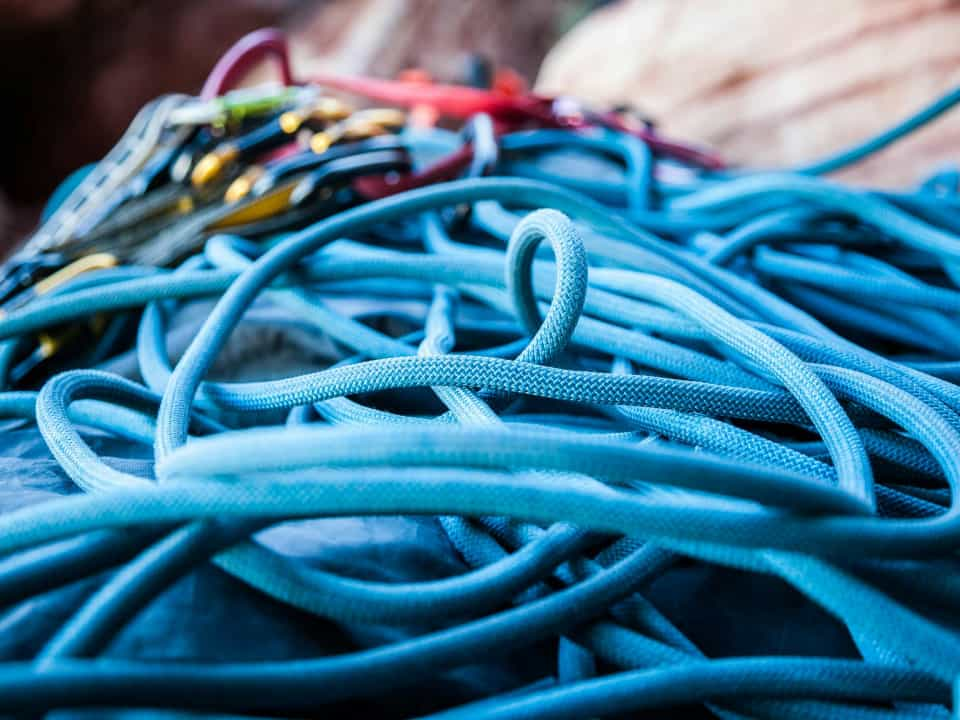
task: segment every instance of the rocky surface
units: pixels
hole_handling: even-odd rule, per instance
[[[816,0],[800,3],[789,0],[763,0],[759,2],[672,0],[624,0],[594,12],[557,43],[543,64],[536,87],[545,91],[566,91],[601,103],[632,102],[647,111],[675,135],[697,139],[719,149],[732,160],[758,166],[776,167],[805,162],[878,132],[960,82],[960,1],[951,0]],[[845,180],[891,185],[913,182],[928,169],[946,161],[960,162],[960,111],[955,111],[936,124],[839,176]]]

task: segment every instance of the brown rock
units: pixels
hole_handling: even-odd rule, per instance
[[[727,158],[755,166],[784,167],[814,159],[879,132],[960,83],[960,3],[955,0],[817,0],[801,3],[784,0],[695,2],[691,0],[622,0],[594,13],[565,36],[545,59],[536,87],[546,92],[565,92],[603,103],[630,101],[650,113],[672,134],[702,141],[719,149]],[[960,113],[959,109],[928,128],[838,176],[848,180],[887,185],[911,183],[931,167],[948,160],[960,161]]]

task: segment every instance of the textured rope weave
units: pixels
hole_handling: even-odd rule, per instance
[[[528,130],[499,136],[489,177],[466,177],[355,205],[286,233],[252,239],[216,233],[176,268],[123,267],[89,273],[0,316],[0,416],[35,424],[56,464],[82,492],[0,514],[0,596],[10,605],[116,565],[30,660],[0,662],[0,712],[28,716],[60,708],[140,707],[318,717],[335,702],[377,699],[479,661],[550,651],[557,670],[541,681],[455,707],[430,705],[436,718],[583,718],[692,706],[721,718],[949,718],[952,685],[960,672],[960,328],[960,195],[952,173],[899,192],[849,188],[818,176],[878,150],[960,100],[957,92],[861,147],[792,172],[705,171],[664,156],[636,137],[611,130]],[[337,624],[430,628],[340,655],[255,662],[165,663],[98,657],[121,630],[177,580],[208,561],[275,601]],[[692,567],[789,587],[793,603],[822,609],[852,643],[848,654],[710,656],[674,616],[651,600],[654,584]],[[289,519],[391,516],[433,517],[465,572],[432,580],[383,582],[300,565],[252,536]],[[110,311],[131,313],[137,332],[97,368],[75,361],[31,391],[11,381],[13,361],[37,333]],[[288,376],[230,380],[231,336],[260,323],[322,342],[326,357]],[[102,457],[90,430],[153,447],[153,461],[136,473]],[[399,135],[415,158],[459,150],[463,137],[443,130],[409,130]],[[169,352],[175,320],[194,301],[212,302],[181,353]],[[138,369],[133,379],[111,371],[127,360]],[[760,615],[735,633],[761,633]],[[473,131],[493,133],[487,117]]]

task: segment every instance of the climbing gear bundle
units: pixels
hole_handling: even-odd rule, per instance
[[[0,712],[26,715],[82,707],[283,716],[533,718],[637,717],[878,718],[950,717],[952,683],[960,672],[960,171],[945,166],[914,188],[895,191],[846,186],[825,177],[913,131],[960,101],[958,90],[879,137],[808,167],[762,172],[725,165],[713,153],[668,139],[636,111],[596,109],[527,92],[504,73],[484,87],[329,77],[294,80],[281,34],[260,30],[226,53],[199,97],[167,96],[147,105],[105,160],[64,183],[35,232],[3,267],[0,326],[3,507],[0,516]],[[233,89],[247,67],[267,54],[279,58],[284,84]]]

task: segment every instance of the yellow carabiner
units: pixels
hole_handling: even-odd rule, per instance
[[[295,134],[308,120],[315,120],[323,122],[335,122],[348,118],[353,111],[351,106],[335,98],[325,97],[310,105],[285,112],[279,118],[280,128],[287,134]]]
[[[84,273],[95,270],[112,268],[117,266],[118,260],[112,253],[102,252],[84,256],[74,261],[34,284],[31,289],[32,295],[43,295],[66,283]]]
[[[397,130],[406,123],[406,114],[402,111],[390,108],[374,108],[356,112],[345,119],[334,124],[322,131],[316,133],[311,137],[310,144],[311,150],[317,154],[323,153],[334,144],[344,139],[359,140]]]
[[[199,160],[191,173],[191,183],[194,188],[200,189],[206,186],[218,178],[227,166],[234,162],[239,157],[239,149],[231,143],[224,143],[205,155]]]
[[[29,302],[32,298],[46,294],[87,272],[115,267],[119,264],[117,257],[110,253],[102,252],[84,256],[72,262],[32,285],[24,294],[17,298],[16,306],[19,307]],[[77,334],[76,328],[69,328],[56,334],[46,331],[39,332],[37,336],[38,348],[34,355],[35,363],[47,359],[54,355],[69,339]],[[7,314],[4,310],[0,310],[0,318]]]
[[[263,195],[249,200],[233,211],[221,217],[204,229],[210,231],[222,230],[234,226],[263,220],[274,216],[290,208],[293,191],[296,186],[297,182],[290,182]]]
[[[224,201],[229,204],[233,204],[240,201],[249,194],[257,180],[263,175],[265,171],[263,165],[252,165],[230,184],[225,193],[224,197]]]

